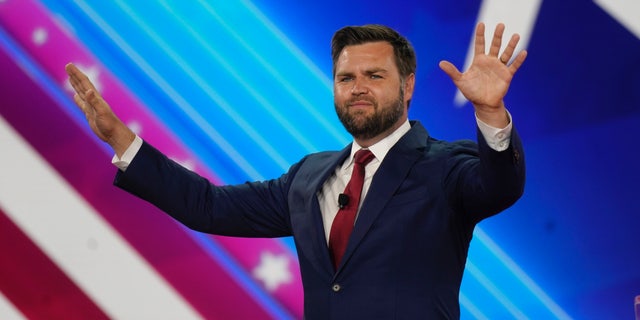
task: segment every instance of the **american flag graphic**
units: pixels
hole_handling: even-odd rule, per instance
[[[278,240],[217,237],[195,234],[157,213],[157,209],[111,187],[114,169],[107,160],[110,153],[94,139],[71,110],[70,90],[62,67],[71,60],[87,71],[106,99],[111,102],[122,119],[177,160],[214,182],[221,181],[128,90],[71,34],[38,2],[21,0],[0,2],[0,17],[5,34],[1,61],[4,74],[1,92],[4,102],[0,124],[3,150],[12,150],[2,169],[0,242],[2,255],[0,289],[3,294],[3,305],[10,306],[16,318],[141,319],[245,319],[300,318],[302,314],[302,292],[299,272],[294,254]]]
[[[531,55],[515,79],[506,102],[525,141],[529,174],[525,196],[516,206],[476,228],[460,295],[463,319],[586,319],[632,317],[634,299],[640,292],[640,261],[634,246],[638,239],[637,172],[620,169],[637,165],[636,141],[639,125],[640,7],[629,2],[568,0],[564,2],[491,0],[435,2],[410,1],[392,9],[387,1],[337,1],[300,3],[296,1],[180,1],[0,0],[0,319],[302,319],[304,297],[293,239],[248,239],[206,235],[187,229],[149,204],[112,186],[116,169],[110,162],[112,150],[94,137],[74,103],[64,66],[71,61],[87,73],[119,117],[142,137],[176,161],[219,185],[276,177],[307,153],[341,148],[351,141],[333,113],[331,63],[328,53],[331,33],[346,24],[385,23],[403,32],[414,44],[419,55],[418,88],[410,112],[443,138],[472,138],[476,130],[460,113],[471,113],[449,80],[434,66],[443,58],[464,66],[475,21],[504,22],[520,33]],[[592,37],[607,45],[591,46]],[[613,150],[621,155],[615,160],[607,156]],[[599,62],[606,55],[611,66]]]

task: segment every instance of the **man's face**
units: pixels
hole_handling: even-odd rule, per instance
[[[339,118],[349,133],[359,140],[378,140],[384,137],[400,126],[407,118],[407,102],[411,97],[413,90],[414,75],[411,75],[402,83],[395,61],[393,48],[388,42],[373,42],[359,45],[346,46],[342,51],[336,63],[336,68],[334,80],[334,104]]]

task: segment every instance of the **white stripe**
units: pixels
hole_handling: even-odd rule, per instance
[[[539,287],[537,283],[524,272],[517,263],[513,261],[507,253],[502,250],[498,244],[494,242],[488,234],[480,227],[476,227],[474,231],[474,238],[487,248],[525,287],[528,290],[558,319],[572,319],[560,306]]]
[[[528,319],[528,317],[517,307],[515,305],[507,295],[503,292],[477,267],[469,259],[466,264],[466,269],[499,303],[516,319]]]
[[[0,290],[0,318],[4,320],[22,320],[26,318],[21,312],[17,310],[13,304],[6,298]]]
[[[472,315],[474,319],[479,320],[489,320],[489,318],[481,312],[479,308],[465,295],[461,292],[459,296],[460,305],[464,308]]]
[[[484,0],[480,9],[477,22],[485,22],[485,36],[488,41],[484,44],[489,45],[496,25],[501,22],[506,26],[503,39],[503,47],[507,44],[510,38],[513,33],[517,33],[521,36],[513,57],[519,52],[527,47],[536,21],[542,0]],[[474,29],[465,62],[464,70],[467,70],[473,59],[474,49],[475,29]],[[467,102],[459,90],[456,94],[454,102],[456,106],[461,107]]]
[[[595,0],[595,3],[615,19],[632,33],[640,39],[640,2],[627,0]]]
[[[12,220],[109,316],[116,319],[200,319],[196,311],[141,257],[126,242],[71,186],[14,131],[0,115],[0,150],[4,151],[0,159],[0,204]]]

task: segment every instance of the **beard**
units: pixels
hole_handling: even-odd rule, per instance
[[[378,102],[373,98],[363,98],[361,97],[350,100],[341,105],[334,103],[335,109],[339,119],[345,128],[354,138],[366,140],[377,136],[393,127],[403,115],[404,111],[404,93],[401,88],[397,98],[385,105],[380,106]],[[350,110],[349,104],[357,100],[365,100],[373,104],[373,114],[367,116],[367,110]]]

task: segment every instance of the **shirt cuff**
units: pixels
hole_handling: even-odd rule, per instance
[[[506,127],[501,129],[493,127],[485,123],[479,119],[476,114],[476,118],[477,124],[479,129],[486,141],[489,147],[497,151],[503,151],[509,148],[512,129],[512,119],[510,114],[507,110],[507,114],[509,119],[509,123]]]
[[[114,165],[122,171],[125,171],[140,149],[143,143],[143,141],[137,134],[133,141],[123,154],[122,157],[118,158],[117,155],[114,155],[111,162]]]

